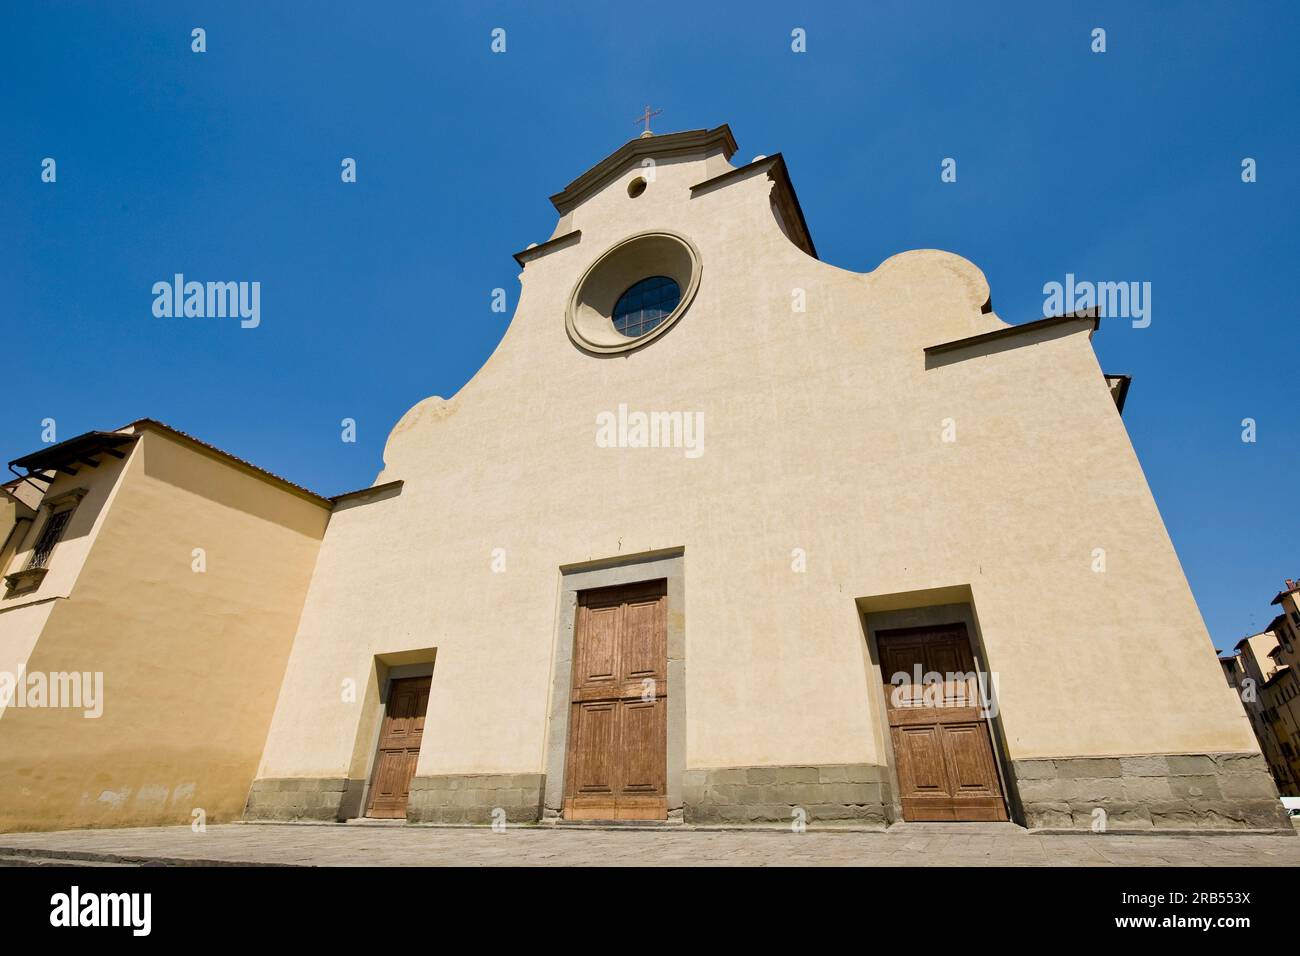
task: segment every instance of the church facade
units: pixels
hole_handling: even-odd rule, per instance
[[[821,262],[781,155],[733,165],[733,133],[725,127],[633,139],[552,197],[559,218],[551,238],[518,253],[521,288],[516,314],[494,354],[458,395],[421,400],[392,429],[374,488],[332,502],[242,815],[247,820],[342,820],[362,816],[457,824],[601,820],[878,826],[901,820],[990,821],[1066,829],[1290,828],[1239,702],[1225,686],[1206,630],[1119,414],[1127,379],[1103,374],[1089,342],[1099,320],[1085,313],[1010,325],[994,314],[984,274],[964,258],[934,250],[904,252],[861,274]]]

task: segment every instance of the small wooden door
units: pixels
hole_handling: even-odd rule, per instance
[[[667,699],[666,590],[664,580],[646,584],[582,592],[577,610],[564,806],[566,819],[577,820],[666,820],[666,725]]]
[[[970,642],[964,625],[890,631],[878,634],[878,646],[904,821],[1006,821],[1008,817],[980,693]],[[941,680],[927,679],[926,675],[940,674]],[[905,676],[891,683],[896,674]]]
[[[429,700],[431,677],[395,679],[391,682],[370,787],[366,815],[375,818],[405,819],[410,783],[416,769]]]

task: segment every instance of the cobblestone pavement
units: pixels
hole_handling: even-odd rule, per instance
[[[49,865],[78,861],[117,865],[152,862],[318,865],[615,866],[787,865],[866,866],[930,865],[1087,866],[1300,866],[1300,837],[1260,835],[1056,835],[1029,833],[1010,824],[906,824],[887,832],[828,832],[593,829],[540,827],[512,828],[500,833],[484,828],[452,828],[415,826],[228,824],[211,826],[202,834],[180,827],[0,834],[0,865]]]

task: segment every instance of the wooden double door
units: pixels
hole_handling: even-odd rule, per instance
[[[882,631],[877,638],[891,738],[900,790],[903,819],[907,821],[1006,821],[1008,817],[969,640],[964,625]]]
[[[391,680],[367,801],[366,816],[375,818],[406,819],[410,785],[418,760],[429,701],[431,676]]]
[[[564,817],[571,820],[664,820],[667,815],[666,719],[668,698],[666,618],[666,582],[662,581],[580,593],[576,619],[565,779]]]

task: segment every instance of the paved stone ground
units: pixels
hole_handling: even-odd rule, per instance
[[[774,865],[877,866],[921,865],[1094,866],[1300,866],[1300,838],[1268,835],[1057,835],[1029,833],[1011,824],[906,824],[886,832],[813,832],[664,829],[654,830],[530,827],[494,832],[489,829],[412,826],[231,824],[211,826],[201,835],[180,827],[0,834],[0,865],[55,865],[76,860],[112,864],[164,863],[277,864],[301,865],[628,866]]]

